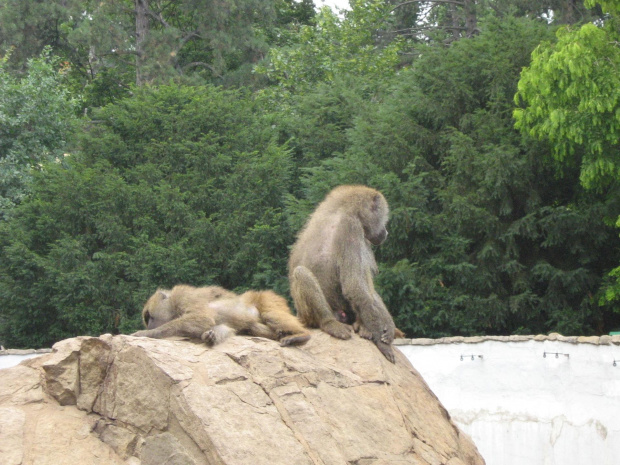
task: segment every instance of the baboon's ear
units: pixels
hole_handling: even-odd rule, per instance
[[[165,290],[159,289],[158,291],[162,298],[164,299],[168,299],[170,296],[170,292]]]

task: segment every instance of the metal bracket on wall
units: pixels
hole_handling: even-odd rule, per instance
[[[551,355],[555,355],[555,358],[559,358],[560,355],[566,356],[568,359],[569,355],[569,354],[562,353],[544,352],[543,355],[544,358],[546,358],[547,354]]]

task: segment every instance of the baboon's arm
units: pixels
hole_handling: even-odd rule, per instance
[[[341,286],[343,295],[356,313],[365,329],[372,335],[372,339],[379,349],[391,362],[395,361],[393,351],[390,345],[393,341],[395,328],[393,320],[381,298],[375,290],[373,280],[374,257],[366,244],[354,243],[350,242],[348,247],[342,251],[342,259],[340,265],[340,274]]]
[[[140,330],[131,335],[135,336],[157,338],[164,338],[173,336],[177,336],[200,339],[204,332],[214,327],[215,323],[214,319],[208,316],[193,314],[186,314],[180,317],[163,324],[155,329]]]
[[[356,312],[365,328],[372,333],[374,342],[381,341],[390,344],[393,340],[395,327],[392,319],[384,303],[371,284],[362,279],[347,278],[342,284],[343,295],[350,303],[355,312]]]

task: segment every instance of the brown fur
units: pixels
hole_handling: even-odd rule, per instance
[[[272,291],[248,291],[239,295],[218,286],[196,287],[185,285],[177,285],[172,290],[159,289],[148,299],[142,311],[143,321],[147,329],[136,332],[132,335],[156,338],[179,336],[200,339],[211,345],[216,344],[237,333],[249,334],[280,341],[283,346],[304,343],[310,338],[310,334],[291,312],[285,299]]]
[[[300,233],[291,253],[289,261],[289,277],[292,296],[301,322],[308,327],[319,327],[332,336],[343,339],[350,339],[352,327],[342,321],[355,322],[355,329],[361,336],[373,341],[389,361],[394,362],[394,354],[391,346],[395,332],[394,322],[381,298],[375,290],[373,280],[377,267],[371,245],[380,245],[387,237],[386,226],[389,212],[388,203],[379,191],[363,186],[341,186],[332,190],[314,212]]]

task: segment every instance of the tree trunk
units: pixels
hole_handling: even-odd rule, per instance
[[[460,38],[460,18],[458,12],[458,7],[454,4],[450,4],[450,14],[452,25],[452,40],[455,41]]]
[[[476,34],[477,30],[477,21],[475,0],[465,0],[464,3],[465,22],[466,32],[466,37],[472,37]]]
[[[144,59],[144,48],[143,50],[144,41],[148,32],[148,0],[135,0],[135,6],[136,18],[135,23],[136,45],[136,85],[139,86],[143,84],[142,67]]]

